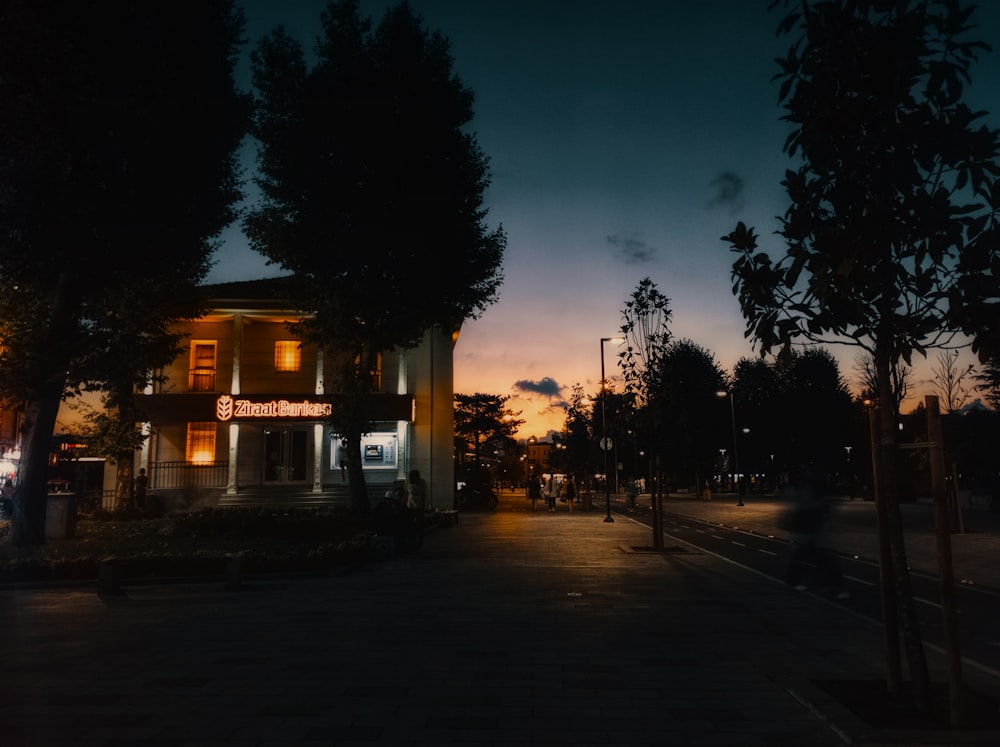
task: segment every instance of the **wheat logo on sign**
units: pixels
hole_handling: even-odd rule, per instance
[[[217,419],[224,422],[229,420],[233,417],[234,407],[234,399],[229,395],[223,395],[218,398],[216,407]]]

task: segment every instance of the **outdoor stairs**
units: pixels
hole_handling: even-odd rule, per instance
[[[236,495],[223,494],[218,497],[218,507],[351,507],[351,500],[348,485],[344,484],[323,485],[323,492],[313,492],[309,486],[258,486],[242,488]],[[383,484],[367,485],[371,505],[376,505],[384,497],[387,486]]]
[[[351,504],[348,486],[335,485],[337,486],[324,486],[322,492],[314,492],[309,488],[299,486],[263,487],[252,487],[244,488],[234,495],[222,493],[218,500],[218,507],[349,507]]]

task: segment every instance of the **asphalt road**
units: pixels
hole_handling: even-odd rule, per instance
[[[669,504],[664,513],[664,543],[666,547],[678,543],[689,544],[759,573],[784,584],[796,543],[794,539],[762,528],[750,529],[724,525],[669,511]],[[963,583],[959,578],[954,585],[961,653],[965,664],[995,674],[1000,673],[1000,630],[996,622],[1000,617],[1000,590],[979,584]],[[850,594],[847,599],[838,599],[817,580],[815,572],[807,579],[810,589],[803,593],[824,597],[864,617],[881,622],[883,618],[877,552],[866,555],[833,551],[843,579],[843,590]],[[942,595],[941,582],[939,576],[910,568],[911,587],[922,638],[926,645],[944,649]],[[616,502],[611,506],[616,516],[624,517],[650,525],[649,512],[628,510],[623,503]],[[841,543],[836,529],[823,534],[819,542],[824,548],[837,548]],[[850,529],[851,523],[866,520],[859,511],[853,517],[845,516],[840,523]],[[916,540],[933,541],[932,536]]]

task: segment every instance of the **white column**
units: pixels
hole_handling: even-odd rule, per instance
[[[410,443],[411,429],[408,421],[397,421],[398,442],[397,469],[397,479],[408,479],[410,459]],[[408,390],[408,361],[407,350],[400,349],[398,355],[398,365],[397,394],[406,394]]]
[[[322,493],[322,475],[326,444],[323,438],[323,423],[315,423],[313,436],[314,442],[313,477],[312,493]],[[315,395],[321,395],[325,394],[324,371],[323,362],[324,352],[322,347],[317,347],[317,354],[315,384]]]
[[[313,436],[314,440],[313,479],[312,493],[322,493],[322,471],[324,455],[324,450],[323,433],[324,429],[322,423],[315,423]]]
[[[238,423],[231,422],[229,426],[228,474],[226,494],[231,495],[238,493],[239,435],[240,427]],[[240,370],[243,330],[243,315],[235,314],[233,321],[233,352],[231,390],[233,396],[240,394]]]
[[[238,476],[238,447],[240,428],[239,424],[231,422],[229,426],[228,476],[226,493],[229,495],[235,495],[238,491],[237,474]]]

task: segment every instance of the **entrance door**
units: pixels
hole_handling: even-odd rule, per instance
[[[303,429],[281,428],[283,429],[267,429],[264,433],[264,474],[263,479],[265,483],[278,483],[301,482],[306,481],[307,448],[307,431]]]

